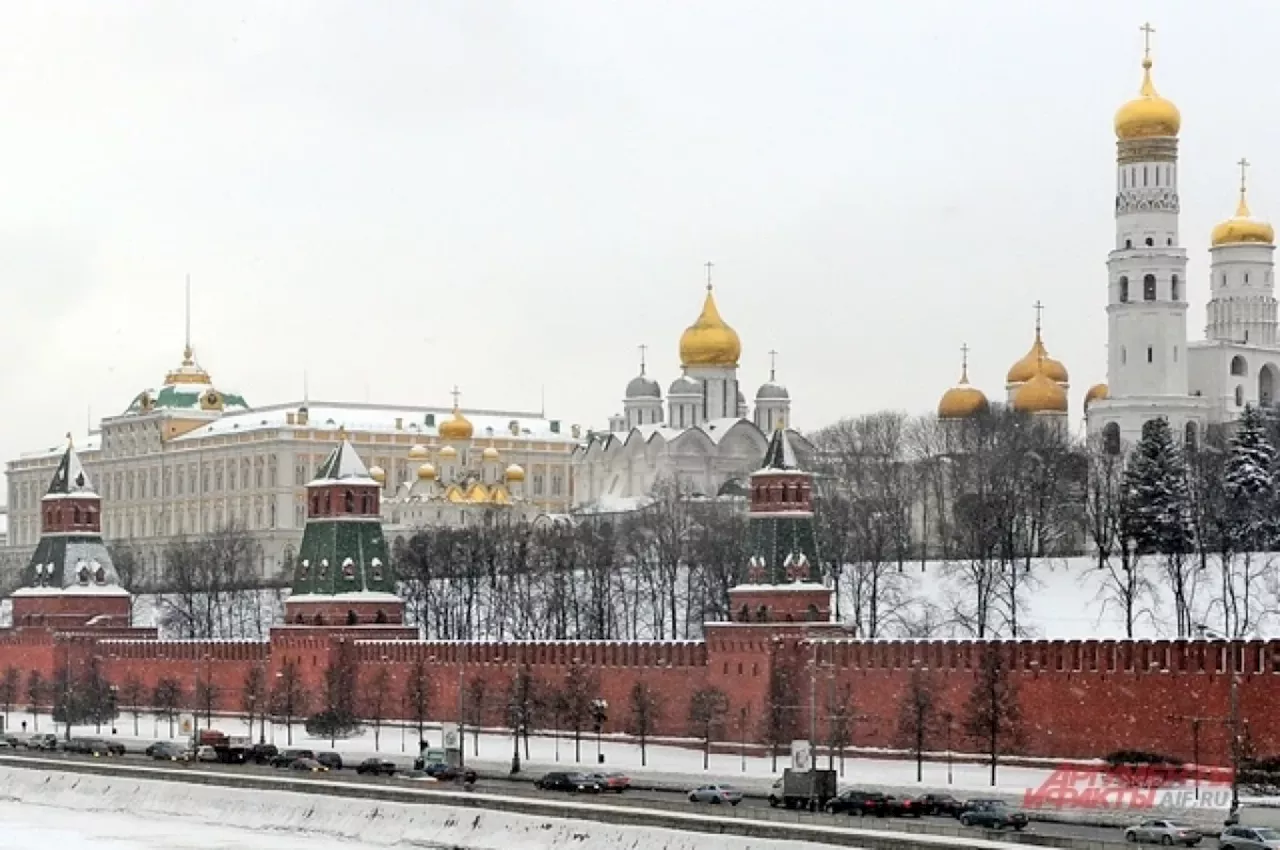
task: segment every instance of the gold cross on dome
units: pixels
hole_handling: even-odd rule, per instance
[[[770,381],[775,380],[776,364],[776,359],[778,352],[775,350],[770,350],[768,353],[770,357]]]
[[[964,342],[960,348],[962,355],[962,368],[967,369],[967,356],[970,350],[969,346]]]
[[[1245,192],[1246,182],[1246,175],[1247,169],[1251,164],[1246,158],[1242,157],[1236,164],[1240,166],[1241,172],[1241,192]]]
[[[707,271],[706,287],[709,292],[712,288],[712,272],[714,265],[712,261],[708,261],[704,264]]]
[[[1144,57],[1149,59],[1151,47],[1151,37],[1156,31],[1149,22],[1145,22],[1139,29],[1144,33]]]
[[[451,393],[453,397],[454,407],[456,409],[459,407],[460,391],[455,383]]]
[[[1040,300],[1038,300],[1032,305],[1036,312],[1036,330],[1038,334],[1041,328],[1042,313],[1044,306]]]
[[[638,348],[640,352],[640,359],[641,375],[645,375],[647,344],[640,344]]]

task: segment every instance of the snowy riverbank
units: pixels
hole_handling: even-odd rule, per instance
[[[360,850],[401,845],[466,850],[550,850],[572,846],[606,850],[810,850],[814,844],[611,824],[430,804],[412,805],[360,799],[338,799],[284,791],[249,790],[139,779],[0,767],[0,817],[20,823],[33,840],[57,838],[60,847],[109,847],[127,850],[222,847],[300,847],[299,836],[306,836],[310,850]]]

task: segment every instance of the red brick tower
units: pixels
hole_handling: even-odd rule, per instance
[[[103,628],[122,628],[130,626],[131,594],[120,586],[117,574],[101,535],[101,500],[92,485],[70,441],[41,504],[42,536],[23,575],[22,586],[12,594],[14,627]]]

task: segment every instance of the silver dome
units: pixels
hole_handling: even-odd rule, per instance
[[[668,395],[702,395],[702,390],[701,384],[696,380],[686,375],[685,374],[673,381],[668,390]]]
[[[627,385],[625,398],[661,398],[661,391],[658,382],[644,375],[639,375],[631,380]]]
[[[789,394],[786,388],[780,384],[771,381],[761,385],[756,395],[756,400],[767,399],[789,400]]]

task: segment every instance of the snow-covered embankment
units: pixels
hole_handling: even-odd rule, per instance
[[[813,844],[544,817],[481,809],[429,804],[416,805],[280,791],[242,790],[228,787],[0,766],[0,799],[51,809],[50,819],[56,820],[58,809],[130,815],[142,819],[176,819],[213,828],[237,827],[258,832],[304,833],[353,842],[353,849],[401,845],[479,850],[549,850],[553,848],[580,847],[599,850],[812,850]]]

